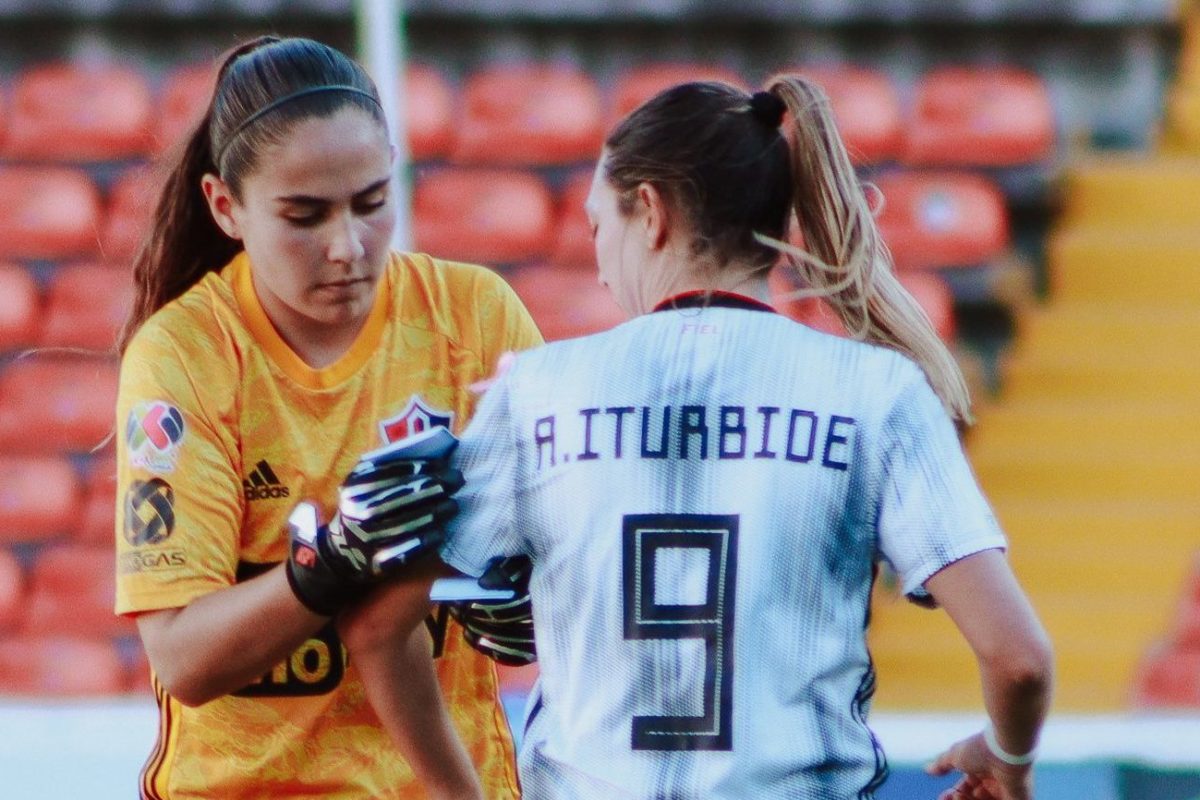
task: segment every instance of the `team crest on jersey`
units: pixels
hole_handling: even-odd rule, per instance
[[[413,395],[404,409],[396,416],[383,420],[379,423],[380,431],[384,443],[390,443],[434,427],[444,427],[450,430],[454,417],[454,412],[433,409],[426,405],[419,396]]]
[[[128,418],[125,432],[131,465],[161,474],[173,471],[184,434],[184,421],[180,411],[168,403],[161,401],[151,401],[137,405],[132,409]]]

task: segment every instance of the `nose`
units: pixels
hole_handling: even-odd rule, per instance
[[[362,240],[361,222],[350,213],[338,215],[331,228],[331,236],[328,243],[327,254],[328,260],[333,263],[352,264],[361,259],[365,252]]]

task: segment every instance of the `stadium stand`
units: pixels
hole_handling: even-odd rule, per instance
[[[567,268],[596,269],[596,262],[590,224],[584,206],[593,178],[594,168],[576,172],[568,178],[558,196],[555,223],[554,242],[549,259],[555,264]]]
[[[160,175],[149,167],[139,166],[122,172],[111,187],[106,201],[100,239],[102,258],[111,263],[129,263],[134,256],[149,226],[164,176]]]
[[[588,270],[570,270],[547,264],[529,264],[510,272],[506,277],[533,317],[546,340],[551,341],[585,335],[610,328],[627,318],[608,290],[600,284],[595,273]]]
[[[746,81],[738,72],[722,64],[709,62],[655,62],[631,67],[617,77],[611,90],[605,129],[609,129],[637,107],[661,91],[677,84],[692,81],[718,81],[748,89]]]
[[[98,188],[86,171],[73,167],[44,167],[22,165],[18,166],[0,166],[0,259],[56,259],[91,256],[97,250],[96,234],[102,215],[101,196]]]
[[[0,452],[16,454],[88,453],[103,445],[113,432],[117,382],[117,366],[111,359],[46,356],[22,359],[8,365],[0,375]]]
[[[50,280],[47,293],[44,325],[39,344],[46,347],[67,347],[86,348],[94,351],[113,350],[117,336],[132,306],[133,296],[132,276],[128,267],[96,263],[73,263],[59,266]]]
[[[6,545],[50,539],[69,532],[76,518],[80,496],[80,480],[68,458],[57,455],[13,456],[6,447],[0,459],[0,540]]]
[[[905,138],[905,120],[898,89],[888,75],[879,70],[853,66],[802,67],[797,70],[821,85],[829,97],[839,131],[856,165],[865,166],[895,162],[904,154]]]
[[[41,304],[40,292],[37,282],[29,271],[17,264],[0,264],[0,353],[28,346],[36,340],[39,328]]]

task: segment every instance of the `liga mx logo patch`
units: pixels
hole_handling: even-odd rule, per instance
[[[432,409],[424,404],[418,395],[413,395],[404,409],[399,414],[379,422],[381,437],[386,444],[435,427],[451,428],[454,416],[453,412]]]
[[[157,473],[168,473],[173,471],[184,434],[184,424],[181,412],[173,406],[163,401],[151,401],[140,404],[132,409],[128,418],[125,433],[131,465]]]

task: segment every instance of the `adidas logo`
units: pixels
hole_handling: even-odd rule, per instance
[[[285,498],[290,495],[289,489],[283,485],[266,460],[261,460],[256,464],[254,469],[247,478],[243,480],[244,494],[247,501]]]

